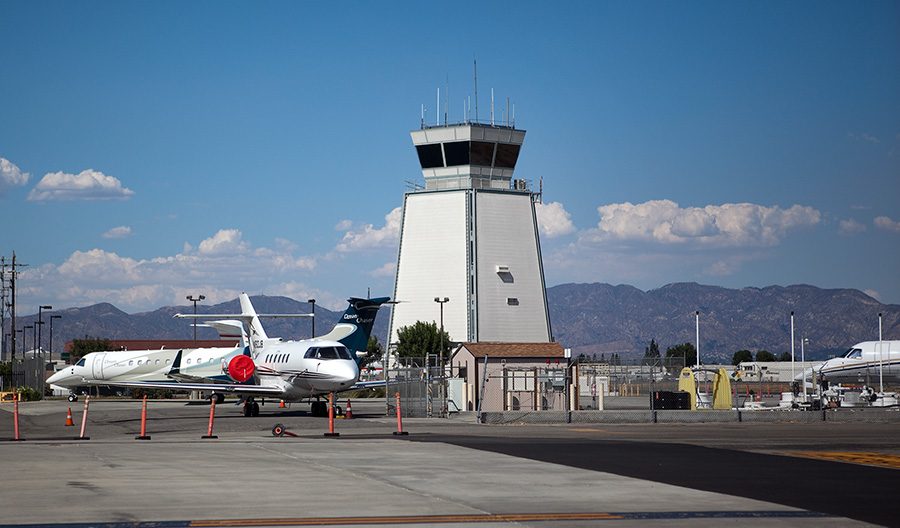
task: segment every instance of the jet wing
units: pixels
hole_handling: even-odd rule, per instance
[[[222,393],[232,393],[246,395],[284,395],[283,390],[277,387],[270,386],[239,384],[179,382],[178,381],[166,382],[133,381],[131,382],[122,381],[116,382],[111,382],[103,380],[91,381],[85,380],[84,385],[97,385],[120,386],[134,388],[146,388],[180,390],[193,390],[210,391]]]
[[[344,390],[368,389],[369,388],[384,387],[391,383],[384,380],[375,380],[373,381],[358,381],[356,384]]]

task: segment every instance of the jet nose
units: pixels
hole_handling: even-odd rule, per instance
[[[47,377],[46,383],[54,385],[64,386],[67,379],[71,377],[70,368],[68,367],[55,373],[48,378]]]
[[[339,368],[337,374],[342,384],[351,385],[357,382],[359,372],[358,367],[355,361],[345,361]]]

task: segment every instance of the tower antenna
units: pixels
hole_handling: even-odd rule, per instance
[[[490,112],[491,126],[494,126],[494,90],[495,89],[491,88],[491,99]]]
[[[473,68],[474,78],[474,85],[475,107],[475,122],[478,123],[478,93],[477,88],[478,90],[477,79],[477,59],[473,58],[473,62],[474,70]]]
[[[438,87],[437,89],[436,106],[435,125],[438,126],[440,125],[440,110],[441,106],[440,97],[440,88]]]

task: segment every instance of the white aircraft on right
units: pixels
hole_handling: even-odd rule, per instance
[[[895,384],[900,383],[900,341],[867,341],[853,345],[843,356],[830,359],[814,368],[816,374],[831,383],[849,383],[866,382],[870,385],[877,384],[882,377],[885,383]],[[803,375],[809,378],[809,369],[798,377]]]

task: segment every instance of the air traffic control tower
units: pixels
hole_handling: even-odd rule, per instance
[[[390,327],[390,343],[396,343],[398,329],[419,321],[440,323],[442,306],[435,299],[449,299],[443,306],[443,324],[452,342],[550,342],[551,334],[535,208],[540,196],[529,189],[527,181],[512,177],[526,133],[516,127],[469,123],[425,126],[411,133],[426,186],[404,194],[400,242],[394,296],[398,303],[393,306]]]

